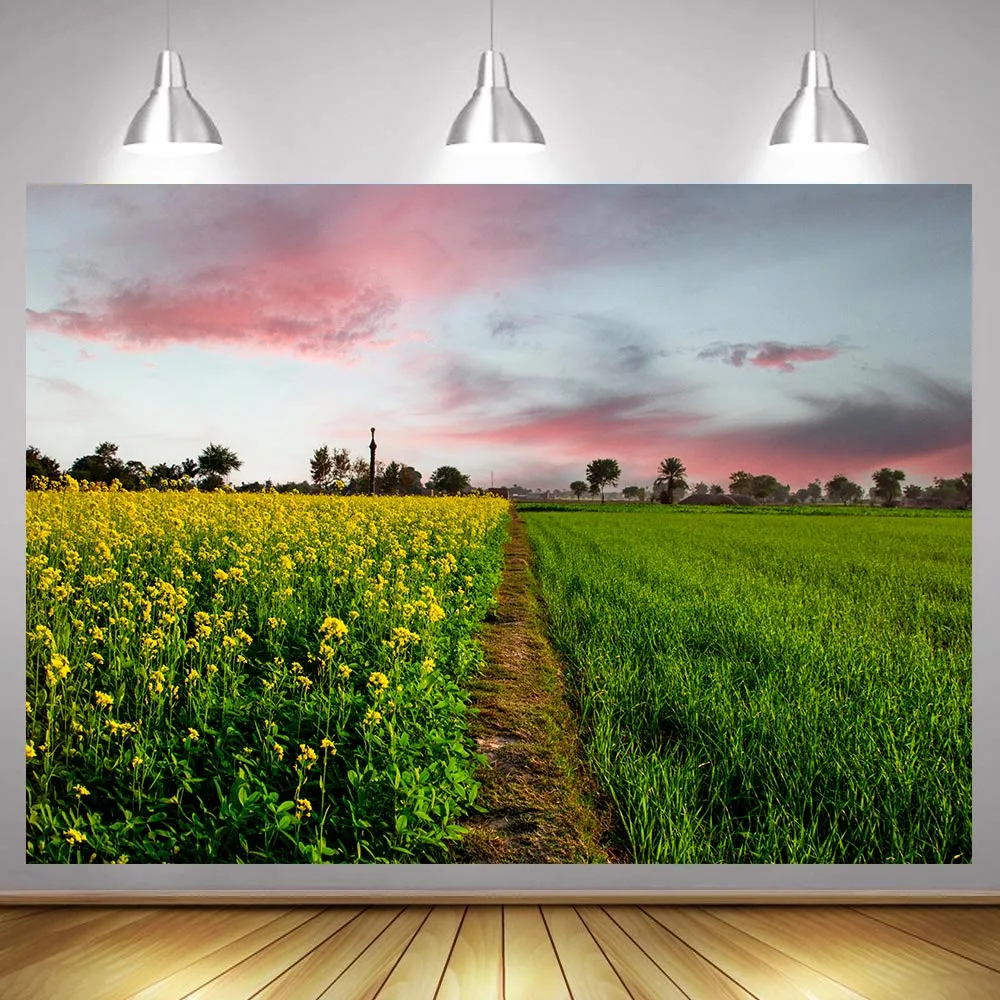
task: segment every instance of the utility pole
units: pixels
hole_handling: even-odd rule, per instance
[[[375,491],[375,457],[376,451],[375,432],[375,428],[371,426],[371,442],[369,447],[370,451],[369,478],[369,495],[374,495]]]

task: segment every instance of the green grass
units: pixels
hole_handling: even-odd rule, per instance
[[[821,508],[823,517],[765,509],[567,506],[561,509],[521,508],[533,547],[554,641],[568,660],[590,763],[617,808],[636,863],[958,863],[971,861],[971,515],[958,513]]]

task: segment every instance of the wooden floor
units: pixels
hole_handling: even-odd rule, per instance
[[[305,907],[129,907],[18,907],[0,910],[0,996],[5,1000],[161,1000],[187,998],[202,1000],[433,1000],[627,1000],[751,1000],[998,1000],[1000,996],[1000,907],[843,907],[473,906],[337,908]]]

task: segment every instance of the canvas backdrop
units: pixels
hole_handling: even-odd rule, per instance
[[[552,890],[1000,890],[1000,645],[1000,514],[989,503],[1000,491],[994,437],[1000,406],[1000,285],[987,279],[1000,270],[1000,127],[992,95],[1000,91],[1000,72],[991,41],[1000,36],[1000,7],[992,0],[880,0],[828,0],[821,4],[820,45],[831,53],[836,83],[869,132],[874,149],[839,168],[816,168],[766,155],[767,134],[794,90],[809,35],[809,0],[706,0],[698,5],[642,0],[502,0],[497,5],[497,46],[508,55],[515,89],[539,120],[551,146],[541,158],[511,169],[445,159],[441,146],[450,122],[471,91],[478,52],[485,44],[487,0],[295,0],[280,7],[262,0],[173,0],[173,41],[186,60],[191,88],[221,128],[227,148],[211,159],[165,164],[131,158],[118,147],[128,121],[148,91],[163,30],[161,0],[2,1],[0,29],[0,245],[1,443],[12,470],[0,488],[0,890],[225,889]],[[23,681],[24,619],[24,510],[19,471],[24,438],[24,212],[26,183],[189,182],[276,183],[502,181],[687,183],[780,182],[972,183],[974,246],[973,368],[976,505],[974,536],[974,860],[964,866],[279,866],[29,866],[24,862]]]

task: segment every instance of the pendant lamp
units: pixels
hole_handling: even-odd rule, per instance
[[[490,47],[480,54],[477,84],[472,96],[459,113],[450,130],[446,145],[516,144],[524,148],[542,148],[545,144],[543,133],[532,115],[511,91],[508,69],[504,54],[494,49],[494,1],[490,0]]]
[[[153,91],[129,124],[123,146],[131,152],[157,156],[194,155],[213,152],[222,148],[221,136],[212,119],[188,90],[184,65],[180,54],[170,48],[170,17],[169,0],[165,0],[166,10],[166,48],[159,53],[155,70]]]
[[[771,148],[799,150],[805,148],[863,151],[869,147],[868,138],[859,120],[835,91],[828,55],[816,46],[817,20],[817,0],[813,0],[813,36],[812,47],[807,53],[803,63],[800,88],[775,125],[770,141]]]

